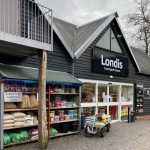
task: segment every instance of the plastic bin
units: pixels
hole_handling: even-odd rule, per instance
[[[78,123],[73,123],[71,124],[70,125],[69,130],[73,132],[77,131],[78,129]]]
[[[67,133],[69,130],[69,124],[63,123],[60,127],[60,132],[63,133]]]

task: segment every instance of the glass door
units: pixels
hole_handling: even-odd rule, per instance
[[[119,106],[120,102],[119,104],[120,100],[120,86],[118,85],[108,85],[108,92],[109,90],[108,95],[108,114],[111,115],[112,120],[119,120]]]

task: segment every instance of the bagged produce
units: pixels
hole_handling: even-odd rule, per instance
[[[24,122],[25,118],[24,120],[24,117],[20,117],[22,118],[14,118],[14,122]]]
[[[14,118],[14,116],[10,114],[5,113],[4,116],[4,120],[13,120]]]
[[[4,120],[3,123],[6,124],[10,124],[14,123],[14,120]]]
[[[6,145],[10,143],[10,138],[9,134],[4,132],[3,140],[3,144]]]
[[[15,118],[22,118],[26,116],[26,114],[21,112],[15,112],[11,113],[14,117]]]
[[[26,124],[23,122],[15,122],[14,125],[14,127],[18,127],[23,126]]]
[[[18,106],[18,107],[23,109],[26,108],[31,108],[29,95],[22,95],[22,101]]]
[[[4,102],[4,109],[16,109],[17,107],[14,103],[10,102],[6,102],[5,104]]]
[[[20,130],[19,133],[21,137],[21,139],[22,141],[29,140],[29,133],[25,130]]]
[[[56,129],[52,128],[50,130],[50,136],[55,136],[58,132]]]
[[[30,95],[30,102],[31,108],[37,108],[38,107],[38,103],[36,95]]]
[[[3,124],[4,129],[5,128],[9,128],[14,126],[14,124],[12,123],[10,124]]]
[[[11,142],[16,143],[16,144],[21,142],[22,140],[21,141],[21,137],[20,133],[10,132],[9,136],[10,134],[10,138]]]

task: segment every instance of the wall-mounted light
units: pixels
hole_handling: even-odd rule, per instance
[[[111,79],[115,77],[111,75],[110,77]]]

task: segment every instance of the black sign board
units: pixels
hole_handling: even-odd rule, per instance
[[[144,89],[142,84],[136,84],[136,88],[135,99],[135,109],[136,113],[143,113],[144,109],[143,111],[143,104],[144,100],[143,96],[144,92],[143,89]]]
[[[127,77],[128,75],[128,59],[125,57],[111,53],[107,54],[105,54],[102,52],[98,50],[93,50],[93,54],[92,67],[92,72],[96,73],[100,73],[108,75],[112,75],[119,76]]]

